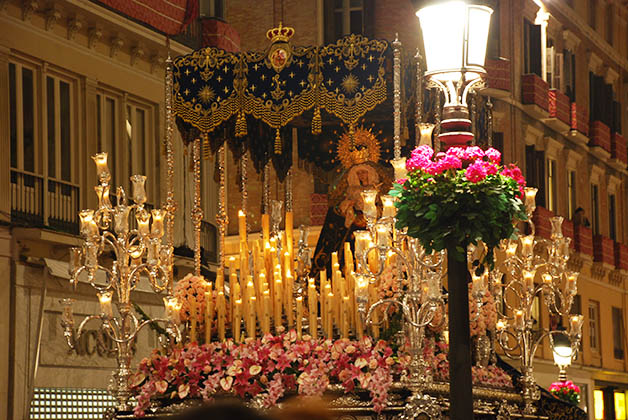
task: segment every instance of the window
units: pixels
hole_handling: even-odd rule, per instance
[[[536,203],[539,206],[544,207],[546,206],[545,195],[545,155],[544,151],[536,150],[533,145],[528,145],[525,150],[526,152],[526,175],[527,185],[538,188]]]
[[[325,0],[325,18],[327,23],[325,26],[325,34],[326,42],[332,42],[348,34],[362,34],[366,36],[372,36],[372,18],[371,14],[373,7],[373,0]]]
[[[606,35],[606,41],[611,45],[613,45],[614,29],[614,17],[613,6],[609,3],[606,7],[606,18],[604,24],[605,24],[606,32],[605,37]]]
[[[568,207],[568,213],[570,218],[574,218],[575,209],[577,208],[576,203],[576,171],[570,170],[567,177],[567,183],[568,201],[567,199]]]
[[[576,89],[575,77],[576,73],[576,62],[575,55],[571,51],[567,50],[563,50],[563,70],[562,81],[563,85],[562,90],[569,98],[573,103],[576,99],[575,95]]]
[[[487,50],[486,57],[490,59],[498,59],[500,56],[500,12],[499,8],[500,2],[497,0],[490,0],[485,3],[494,10],[492,11],[491,18],[488,41],[487,44]]]
[[[617,420],[626,420],[626,394],[621,391],[615,391],[614,394],[615,418]]]
[[[541,62],[542,58],[541,53],[541,26],[532,24],[531,22],[524,18],[524,73],[527,74],[533,73],[541,77]]]
[[[591,189],[591,196],[592,218],[592,226],[594,234],[599,235],[600,233],[600,228],[599,223],[600,225],[599,214],[599,193],[598,195],[599,188],[597,184],[592,184]]]
[[[616,203],[615,194],[609,194],[608,198],[609,222],[609,237],[615,241],[617,236],[616,225]]]
[[[589,0],[589,26],[593,28],[594,29],[596,29],[597,13],[597,0]]]
[[[604,395],[603,390],[597,389],[593,391],[594,401],[594,420],[604,420]]]
[[[599,343],[599,303],[595,301],[589,301],[588,313],[589,321],[589,343],[591,351],[598,353],[600,352]]]
[[[589,86],[590,102],[590,121],[601,121],[614,132],[620,132],[621,128],[620,119],[620,111],[619,106],[614,99],[613,85],[605,83],[605,78],[590,72],[589,76],[590,82]]]
[[[620,308],[612,307],[612,315],[613,337],[613,353],[615,359],[624,359],[624,339],[623,322],[622,309]]]
[[[48,175],[51,178],[71,182],[73,178],[72,173],[72,163],[74,162],[73,149],[73,139],[74,135],[72,127],[73,99],[72,85],[67,81],[56,77],[46,76],[46,128]]]
[[[10,141],[10,155],[11,167],[32,173],[36,173],[36,154],[35,139],[37,127],[36,121],[35,94],[37,87],[34,69],[18,63],[9,63],[9,69]]]
[[[556,164],[556,160],[552,159],[547,159],[547,206],[548,210],[553,212],[557,212],[557,181]]]
[[[225,0],[199,0],[199,16],[202,18],[214,18],[225,19]]]

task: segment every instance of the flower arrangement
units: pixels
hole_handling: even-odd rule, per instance
[[[332,340],[315,339],[305,336],[299,341],[294,330],[277,336],[267,335],[260,339],[248,339],[243,343],[238,344],[230,340],[202,345],[190,344],[182,348],[177,348],[166,354],[155,350],[150,357],[143,359],[132,382],[137,401],[135,414],[141,417],[153,398],[183,399],[187,397],[194,397],[209,400],[217,393],[235,394],[241,397],[259,398],[265,407],[273,406],[286,392],[295,391],[304,396],[320,396],[331,383],[342,385],[346,392],[351,392],[357,387],[368,390],[375,410],[380,411],[385,406],[394,371],[399,366],[394,358],[392,349],[383,341],[374,342],[367,337],[358,342],[346,339]]]
[[[406,163],[407,178],[397,180],[390,194],[396,197],[397,217],[397,229],[407,228],[407,234],[418,239],[427,252],[450,249],[458,260],[463,261],[468,244],[484,241],[488,251],[482,265],[487,262],[490,268],[493,264],[493,250],[501,240],[512,237],[515,232],[514,221],[527,219],[524,204],[522,200],[525,181],[519,168],[512,164],[505,167],[500,165],[501,153],[491,148],[485,151],[477,147],[451,147],[444,153],[435,154],[431,147],[423,145],[415,149]]]
[[[567,380],[565,381],[561,381],[555,382],[550,385],[549,390],[551,394],[558,398],[576,405],[580,402],[580,388],[571,381]]]
[[[469,290],[470,331],[471,337],[480,336],[485,336],[488,331],[493,331],[495,328],[497,320],[497,312],[493,295],[487,290],[483,292],[481,306],[478,307],[477,302],[473,294],[472,290]]]

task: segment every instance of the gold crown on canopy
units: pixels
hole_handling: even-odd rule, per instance
[[[269,40],[273,43],[278,42],[288,42],[290,38],[294,35],[294,28],[288,27],[283,27],[281,21],[279,26],[271,29],[267,31],[266,35]]]
[[[361,127],[354,131],[344,132],[340,138],[338,143],[337,156],[344,168],[348,169],[357,164],[361,164],[367,162],[377,163],[380,158],[380,144],[372,130]]]

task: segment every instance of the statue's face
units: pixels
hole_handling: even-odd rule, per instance
[[[357,172],[357,174],[361,184],[366,185],[368,182],[368,176],[369,174],[367,170],[363,169],[359,169]]]

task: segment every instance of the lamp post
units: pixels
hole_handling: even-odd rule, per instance
[[[483,82],[485,56],[492,9],[485,6],[471,5],[461,1],[442,1],[429,4],[415,12],[420,21],[423,37],[427,70],[425,74],[429,86],[438,86],[445,95],[445,101],[438,139],[445,149],[452,146],[467,146],[473,139],[467,104],[468,92],[475,87],[479,87]],[[468,292],[469,274],[466,258],[462,261],[456,260],[452,251],[461,244],[453,243],[448,245],[449,335],[450,389],[450,403],[449,416],[450,420],[469,420],[473,418],[473,410]]]
[[[555,363],[559,368],[559,373],[558,380],[563,382],[567,380],[566,369],[568,367],[571,365],[573,354],[572,343],[567,337],[561,334],[553,338],[553,355]]]

